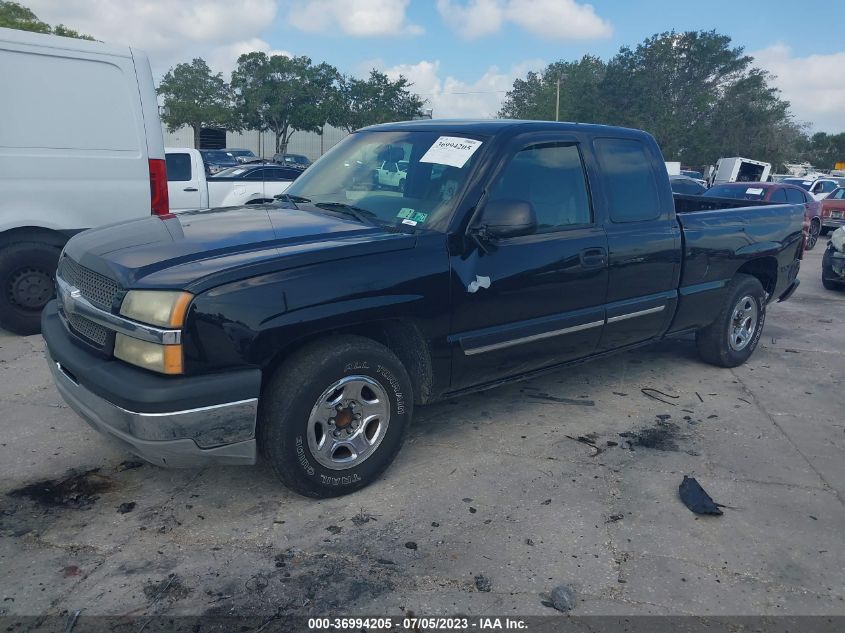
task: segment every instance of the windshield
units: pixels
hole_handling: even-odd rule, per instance
[[[355,133],[345,139],[299,177],[287,191],[297,204],[307,201],[318,206],[329,204],[336,209],[339,205],[354,206],[377,224],[444,230],[467,176],[480,153],[476,151],[483,143],[481,139],[444,136],[436,132],[376,131]],[[380,168],[387,162],[404,167],[390,172]]]
[[[238,157],[255,157],[255,154],[250,150],[227,150],[227,153],[233,156]]]
[[[686,176],[690,178],[702,180],[704,179],[703,175],[701,172],[690,170],[681,170],[681,174]]]
[[[713,187],[706,191],[703,195],[708,197],[712,197],[753,200],[764,200],[766,192],[765,188],[757,186],[744,184],[742,185],[718,185]]]
[[[808,192],[813,183],[813,181],[797,178],[787,178],[782,180],[783,183],[798,186]]]

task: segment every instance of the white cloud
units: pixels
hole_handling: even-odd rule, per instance
[[[811,123],[814,131],[822,131],[837,133],[845,131],[845,119],[842,114],[845,101],[845,51],[826,55],[811,55],[804,57],[793,56],[791,48],[782,44],[776,44],[762,50],[750,53],[754,58],[757,66],[772,73],[776,78],[772,83],[781,90],[783,98],[791,103],[793,112],[799,121]]]
[[[328,32],[339,28],[344,34],[356,37],[415,35],[424,32],[421,27],[408,22],[406,13],[410,0],[296,0],[288,13],[288,20],[294,27],[307,32]]]
[[[451,76],[441,77],[440,60],[429,61],[424,60],[414,64],[402,64],[384,68],[379,59],[373,61],[370,67],[374,65],[384,72],[394,81],[402,74],[413,84],[412,90],[428,101],[425,107],[432,107],[434,118],[492,118],[496,116],[507,91],[511,89],[515,78],[524,76],[529,70],[539,70],[547,65],[541,60],[530,60],[519,63],[504,72],[495,66],[491,66],[475,81],[464,81]]]
[[[293,57],[293,54],[284,50],[274,49],[265,41],[259,38],[251,38],[251,39],[215,48],[211,52],[206,59],[211,68],[218,72],[222,72],[227,80],[232,70],[236,67],[238,56],[252,52],[265,52],[268,56],[279,55],[287,57]]]
[[[260,43],[269,48],[257,35],[271,27],[277,11],[276,0],[136,0],[132,2],[109,0],[26,0],[25,4],[35,12],[40,19],[52,24],[61,23],[108,43],[131,45],[149,54],[154,74],[159,77],[175,64],[199,57],[205,58],[216,71],[229,71],[234,65],[234,57],[231,61],[224,59],[227,49],[244,51],[238,47],[245,43]]]
[[[612,28],[609,22],[596,14],[592,5],[579,3],[575,0],[469,0],[465,3],[454,0],[437,0],[437,8],[445,23],[467,40],[498,32],[506,22],[511,22],[538,36],[550,39],[566,39],[570,40],[604,38],[612,36]]]

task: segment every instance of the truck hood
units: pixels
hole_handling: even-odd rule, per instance
[[[313,208],[287,208],[279,206],[252,205],[222,209],[210,209],[160,217],[150,217],[86,231],[72,238],[65,248],[65,254],[84,266],[118,281],[125,288],[172,288],[198,292],[214,285],[265,273],[333,260],[413,247],[416,239],[411,235],[391,232]]]

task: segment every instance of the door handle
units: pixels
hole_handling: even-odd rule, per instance
[[[197,188],[193,187],[186,187],[188,188],[184,188],[183,191],[188,192],[197,192],[198,190]]]
[[[595,248],[588,248],[581,251],[579,255],[580,263],[583,268],[600,268],[605,266],[607,262],[607,253],[605,249],[597,247]]]

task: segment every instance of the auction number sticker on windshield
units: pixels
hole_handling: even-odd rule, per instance
[[[753,195],[758,195],[762,194],[764,190],[761,188],[747,188],[746,193],[746,194]]]
[[[458,137],[440,136],[422,157],[419,162],[426,163],[433,163],[452,166],[462,168],[473,154],[480,146],[482,142],[477,140]]]

